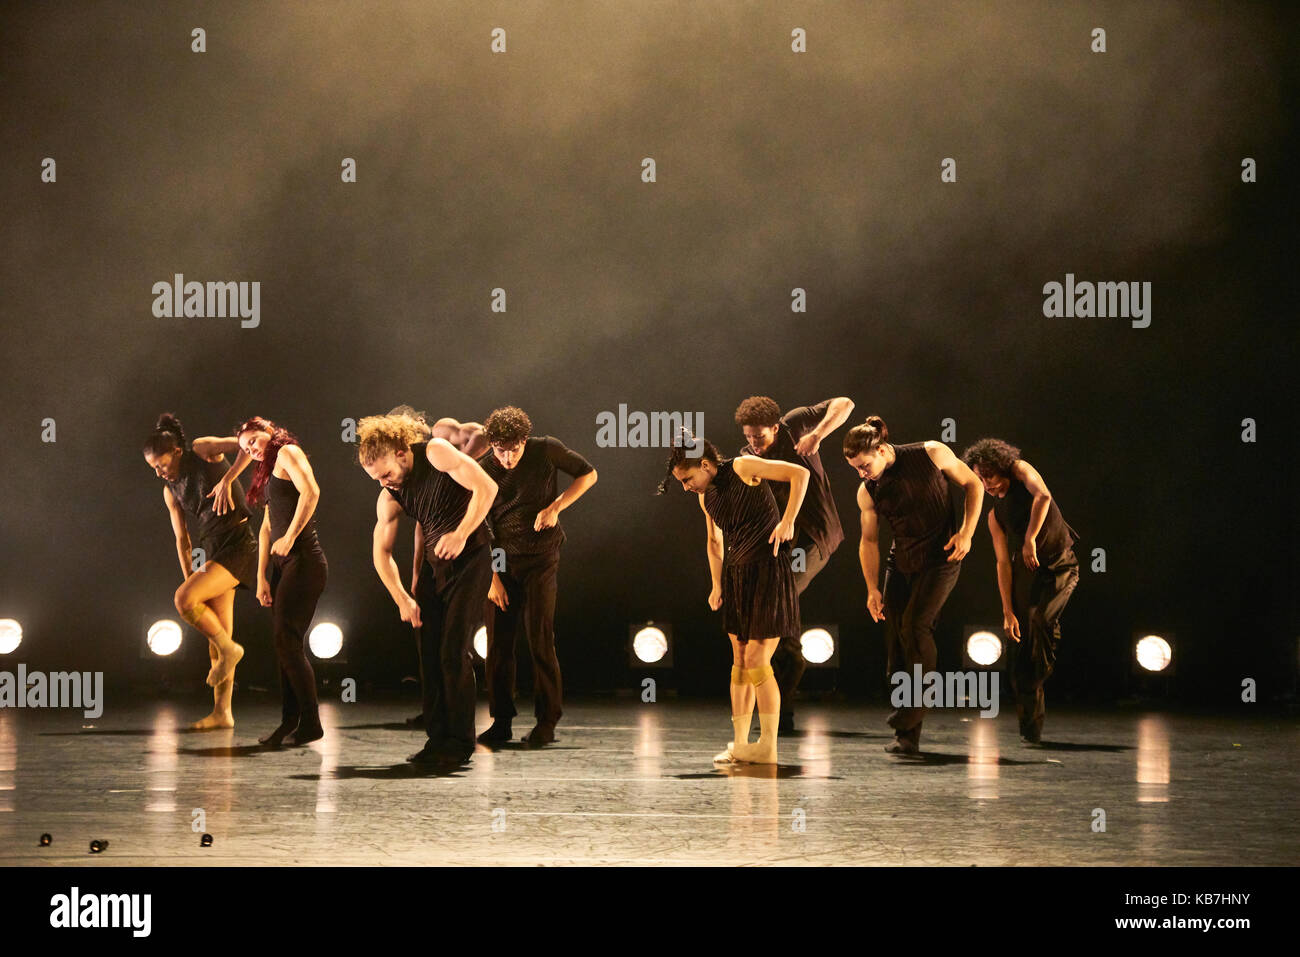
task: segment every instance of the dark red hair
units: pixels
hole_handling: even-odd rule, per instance
[[[271,437],[267,445],[263,459],[257,463],[255,474],[246,495],[248,505],[257,506],[264,504],[266,497],[266,488],[272,473],[280,449],[286,444],[299,444],[299,440],[294,434],[261,416],[254,416],[237,426],[234,432],[236,439],[246,431],[261,431],[269,433]]]

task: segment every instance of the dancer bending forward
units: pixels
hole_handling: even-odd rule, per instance
[[[780,695],[770,662],[781,636],[800,632],[799,606],[789,542],[794,537],[795,521],[809,483],[809,469],[790,463],[745,455],[723,460],[707,440],[684,436],[672,452],[660,492],[666,492],[670,479],[680,482],[685,491],[697,494],[706,522],[707,550],[712,582],[709,604],[713,610],[723,609],[724,625],[732,645],[733,659],[730,688],[734,740],[714,760],[722,764],[738,761],[776,764]],[[766,480],[790,483],[790,491],[783,516]],[[748,741],[753,710],[757,703],[761,735],[755,744]]]

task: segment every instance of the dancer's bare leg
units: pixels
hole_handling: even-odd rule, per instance
[[[733,751],[736,758],[743,761],[767,764],[777,764],[777,734],[780,706],[780,691],[771,669],[771,658],[779,643],[779,638],[749,640],[743,647],[744,666],[752,686],[760,721],[760,737],[757,743],[734,746]]]
[[[224,680],[213,688],[214,704],[212,713],[190,725],[190,730],[211,730],[234,727],[234,722],[231,704],[233,685],[233,676]],[[233,611],[234,591],[233,589],[208,602],[209,607],[215,612],[224,631],[230,636],[233,632]],[[215,643],[210,640],[208,644],[212,666],[216,667],[219,656]]]
[[[724,751],[715,756],[714,762],[727,763],[735,760],[734,752],[735,746],[748,743],[748,735],[755,703],[754,687],[745,679],[743,646],[734,635],[728,635],[733,649],[733,663],[730,687],[731,712],[733,727],[733,739]]]
[[[232,592],[239,583],[230,572],[217,562],[207,562],[203,570],[191,574],[177,591],[174,598],[175,607],[185,620],[195,626],[215,647],[217,658],[209,672],[206,683],[214,687],[233,676],[234,668],[244,653],[242,646],[235,643],[218,615],[209,604],[226,592]]]

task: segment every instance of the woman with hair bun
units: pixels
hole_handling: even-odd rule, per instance
[[[723,610],[724,624],[733,652],[730,687],[733,740],[714,760],[720,763],[746,762],[776,764],[780,695],[770,662],[781,636],[800,632],[799,606],[789,542],[795,535],[795,522],[809,484],[809,469],[791,463],[747,455],[721,460],[712,443],[683,432],[669,457],[666,476],[658,488],[661,495],[672,481],[678,481],[686,492],[697,494],[705,519],[712,587],[708,600],[710,608]],[[778,509],[772,490],[763,480],[789,482],[791,487],[783,515]],[[748,739],[755,704],[759,712],[760,738],[751,744]]]
[[[874,620],[885,622],[889,674],[911,674],[918,664],[924,673],[936,670],[937,660],[933,626],[958,577],[961,561],[969,550],[982,505],[983,489],[979,478],[941,442],[928,441],[898,445],[890,444],[888,427],[880,416],[872,416],[846,433],[843,445],[844,456],[863,480],[857,494],[861,523],[860,560],[868,591],[868,610]],[[897,754],[918,754],[924,709],[920,707],[897,708],[888,719],[896,738],[885,750]],[[883,588],[879,583],[878,517],[888,520],[893,538],[886,564]],[[964,519],[960,527],[955,529],[949,494],[949,481],[962,487],[965,497]]]
[[[271,608],[275,649],[279,665],[283,715],[278,727],[258,740],[261,744],[299,746],[324,737],[319,715],[315,674],[305,651],[305,641],[328,576],[328,564],[316,533],[314,515],[321,494],[313,470],[295,435],[268,419],[255,415],[236,427],[232,436],[222,441],[222,448],[233,448],[239,453],[216,495],[218,513],[224,508],[224,485],[232,483],[249,462],[258,463],[247,496],[250,505],[264,507],[258,550],[257,597],[261,606]]]
[[[192,731],[234,727],[231,699],[234,669],[245,652],[232,638],[234,589],[256,586],[258,550],[248,524],[249,514],[238,482],[220,482],[227,469],[221,438],[199,437],[187,448],[184,430],[174,415],[163,414],[143,445],[144,460],[165,483],[163,500],[170,516],[184,581],[174,594],[174,604],[181,616],[208,639],[211,667],[205,682],[214,688],[213,712],[189,726]],[[198,525],[198,555],[192,553],[187,518]],[[221,513],[215,507],[219,488],[223,500]]]

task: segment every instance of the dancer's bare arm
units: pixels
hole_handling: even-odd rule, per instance
[[[267,608],[271,603],[270,587],[267,573],[271,546],[271,532],[269,506],[264,508],[262,521],[259,533],[259,546],[257,598],[260,604]]]
[[[1016,641],[1020,640],[1019,625],[1014,613],[1012,590],[1013,577],[1010,551],[1005,533],[992,510],[989,511],[987,522],[995,553],[998,586],[1004,618],[1004,631]]]
[[[861,534],[859,546],[859,559],[868,590],[868,609],[874,621],[884,620],[883,605],[883,596],[880,590],[879,577],[879,554],[878,516],[874,508],[874,503],[864,483],[859,486],[857,501],[860,512]]]
[[[435,555],[441,559],[454,559],[460,554],[468,537],[484,520],[497,493],[498,487],[476,461],[444,440],[431,437],[426,447],[426,454],[429,462],[434,468],[446,473],[457,483],[471,492],[471,498],[463,518],[457,528],[441,536],[435,546]]]
[[[380,578],[399,609],[402,619],[416,627],[421,627],[419,608],[414,598],[403,589],[398,569],[392,553],[396,538],[399,517],[402,513],[401,505],[385,490],[381,490],[377,503],[376,511],[377,519],[373,535],[372,556],[374,566]]]
[[[965,491],[965,505],[962,525],[944,546],[945,550],[952,550],[947,559],[950,563],[960,561],[970,550],[974,533],[982,507],[983,486],[976,474],[944,444],[936,441],[925,441],[924,447],[931,460],[944,474],[948,479],[960,485]]]
[[[762,480],[790,482],[791,488],[784,515],[768,539],[773,545],[773,555],[778,554],[780,543],[793,539],[795,532],[795,519],[802,504],[808,486],[810,473],[805,467],[775,459],[766,459],[756,456],[741,455],[733,460],[734,471],[748,484],[755,485]]]
[[[704,497],[701,493],[698,497],[700,507],[705,516],[707,540],[706,546],[711,578],[711,591],[708,601],[711,609],[716,610],[721,607],[721,573],[725,545],[721,530],[717,528],[704,506]]]
[[[462,423],[451,417],[443,417],[436,421],[432,427],[432,436],[444,439],[469,456],[476,459],[482,456],[490,446],[484,427],[475,421]]]
[[[308,458],[298,445],[286,444],[280,448],[276,464],[284,468],[298,492],[298,502],[291,524],[282,537],[274,542],[271,547],[272,554],[283,556],[288,555],[294,543],[313,515],[320,498],[320,491]]]
[[[234,462],[213,488],[208,497],[215,499],[213,506],[216,514],[224,514],[234,508],[233,493],[229,490],[232,484],[252,460],[239,446],[237,436],[219,437],[208,436],[195,439],[191,449],[207,461],[216,461],[223,460],[226,453],[233,453],[236,457]]]
[[[167,508],[175,537],[178,556],[182,569],[183,579],[187,579],[191,573],[191,543],[183,511],[168,487],[164,486],[164,501]]]
[[[1033,497],[1028,525],[1022,549],[1023,557],[1027,568],[1032,571],[1037,569],[1039,564],[1036,548],[1036,538],[1047,516],[1052,497],[1041,475],[1027,461],[1017,459],[1012,468],[1012,475],[1021,480]]]
[[[817,453],[821,442],[845,422],[854,409],[854,403],[848,397],[837,397],[829,400],[826,412],[820,423],[800,437],[794,447],[800,455],[808,456]]]

